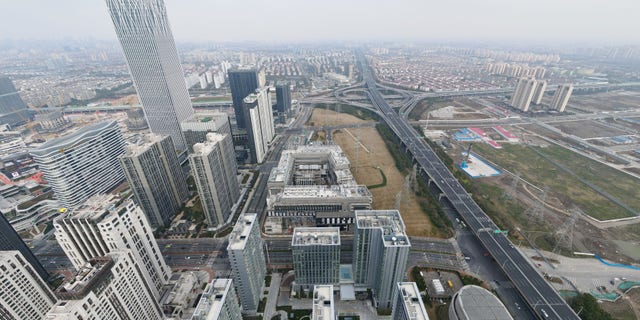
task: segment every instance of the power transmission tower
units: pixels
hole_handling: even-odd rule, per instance
[[[528,215],[531,222],[540,221],[544,218],[544,212],[546,211],[545,206],[548,193],[548,186],[545,186],[540,197],[536,201],[533,206],[526,210],[525,213]]]
[[[567,249],[571,251],[573,247],[572,245],[573,239],[573,230],[576,222],[580,214],[579,209],[575,208],[571,210],[571,214],[563,224],[556,231],[554,235],[556,241],[555,246],[553,250],[554,253],[564,245]]]
[[[411,181],[411,188],[414,192],[417,191],[417,164],[414,164],[413,167],[411,174],[410,183]]]
[[[400,191],[396,194],[395,201],[395,209],[399,211],[401,210],[402,202],[402,191]]]
[[[516,171],[513,175],[513,179],[510,188],[507,192],[506,194],[508,198],[516,200],[518,192],[517,189],[521,178],[520,175],[519,171]]]

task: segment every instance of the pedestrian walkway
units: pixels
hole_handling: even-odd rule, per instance
[[[282,275],[279,273],[271,273],[271,281],[269,289],[268,287],[269,292],[267,296],[266,307],[265,305],[264,315],[263,319],[269,320],[278,313],[276,311],[276,306],[279,293],[280,284]]]

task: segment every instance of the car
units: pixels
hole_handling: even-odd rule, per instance
[[[541,309],[541,313],[543,314],[545,318],[549,318],[549,316],[547,312],[543,309]]]
[[[489,254],[490,253],[486,252],[483,254],[485,257],[489,256]]]
[[[519,311],[521,308],[517,302],[516,301],[515,305]]]

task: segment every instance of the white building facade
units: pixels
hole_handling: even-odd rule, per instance
[[[171,271],[161,254],[150,225],[142,210],[130,199],[121,199],[117,196],[111,195],[99,195],[90,199],[81,207],[54,221],[55,234],[56,238],[76,269],[80,270],[92,259],[103,256],[112,251],[130,249],[134,258],[142,273],[144,280],[148,283],[155,298],[159,299],[162,287],[167,284],[171,276]]]

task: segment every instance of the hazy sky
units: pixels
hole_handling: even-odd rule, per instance
[[[177,42],[224,41],[283,41],[370,40],[506,40],[522,42],[531,41],[537,42],[584,41],[604,43],[640,43],[640,0],[385,0],[318,0],[165,0],[172,29]],[[0,39],[53,38],[79,38],[116,39],[104,0],[0,0]]]

